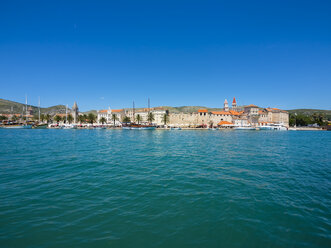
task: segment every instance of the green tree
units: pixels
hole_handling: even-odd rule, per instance
[[[43,113],[42,115],[41,113],[40,118],[43,123],[44,121],[46,118],[46,117]]]
[[[55,115],[54,120],[58,123],[62,120],[61,116],[57,115]]]
[[[46,114],[45,119],[47,121],[47,125],[52,119],[51,116],[48,114]]]
[[[125,116],[124,116],[122,120],[122,122],[127,123],[129,123],[131,121],[130,118],[131,117]]]
[[[85,123],[87,118],[86,115],[79,115],[78,118],[78,122],[79,120],[80,124]]]
[[[99,121],[103,124],[106,123],[106,119],[103,117],[101,118],[100,119]]]
[[[70,125],[73,121],[73,117],[70,113],[67,118],[67,119]]]
[[[6,116],[0,115],[0,120],[7,120],[8,118]]]
[[[112,114],[112,117],[111,118],[113,122],[113,126],[115,126],[115,124],[118,119],[117,115],[116,114]]]
[[[139,113],[136,117],[136,120],[139,125],[142,120],[141,116],[140,115]]]
[[[165,126],[169,121],[169,115],[168,114],[164,114],[162,118],[162,120]]]
[[[152,112],[149,112],[147,117],[147,121],[150,123],[151,123],[155,120],[154,115]]]
[[[87,117],[89,123],[93,124],[96,120],[96,116],[92,113],[89,113]]]
[[[18,119],[19,118],[15,115],[14,114],[11,118],[12,121],[17,121]]]

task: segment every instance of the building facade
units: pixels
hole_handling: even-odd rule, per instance
[[[140,124],[148,123],[148,114],[153,112],[154,119],[152,123],[156,125],[164,125],[164,115],[168,115],[168,120],[167,124],[170,126],[185,127],[209,127],[224,126],[228,127],[239,126],[252,126],[257,127],[262,125],[275,124],[279,124],[289,127],[289,115],[286,111],[274,108],[262,108],[252,104],[245,106],[238,106],[235,98],[233,98],[231,109],[226,99],[225,98],[223,110],[219,111],[210,111],[207,109],[200,109],[196,112],[188,113],[170,113],[163,108],[137,109],[138,110],[130,109],[110,110],[112,109],[98,111],[98,122],[103,116],[108,124],[113,124],[114,121],[112,116],[115,115],[116,117],[115,125],[121,125],[121,122],[125,116],[129,117],[131,121],[137,123],[137,117],[139,114]]]

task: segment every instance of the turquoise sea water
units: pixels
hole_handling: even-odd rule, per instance
[[[0,247],[331,247],[331,132],[206,131],[128,130],[0,130]]]

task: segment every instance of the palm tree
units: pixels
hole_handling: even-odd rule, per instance
[[[154,119],[155,121],[154,114],[151,112],[148,113],[147,121],[151,123],[153,122]]]
[[[18,119],[16,115],[13,115],[11,118],[12,121],[17,121],[17,119]]]
[[[113,126],[115,126],[116,119],[117,121],[118,119],[118,118],[116,114],[112,114],[111,120],[112,118],[113,122]]]
[[[57,115],[54,117],[54,119],[57,123],[57,124],[62,120],[61,116]]]
[[[7,120],[8,118],[6,116],[0,115],[0,120]]]
[[[168,114],[164,114],[162,119],[165,126],[167,123],[168,121],[169,123],[169,118]]]
[[[70,113],[67,118],[67,119],[69,123],[70,125],[73,120],[73,117]]]
[[[127,123],[129,123],[131,121],[130,118],[131,117],[125,116],[124,116],[122,120],[122,122]]]
[[[103,117],[99,120],[102,124],[106,123],[106,119]]]
[[[46,116],[43,114],[42,115],[41,113],[40,118],[42,122],[45,120]]]
[[[78,120],[80,123],[81,124],[86,121],[86,116],[82,115],[79,115],[78,118]]]
[[[46,114],[45,118],[47,122],[47,125],[51,119],[52,119],[50,115],[48,114]]]
[[[89,113],[87,117],[88,121],[92,124],[95,122],[96,118],[96,117],[93,113]]]
[[[139,113],[136,117],[137,122],[139,125],[142,119]]]

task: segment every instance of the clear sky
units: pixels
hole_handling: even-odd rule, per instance
[[[178,0],[154,1],[21,1],[0,1],[0,98],[23,102],[27,93],[30,103],[37,105],[39,95],[43,107],[59,104],[72,104],[76,100],[81,110],[112,108],[131,107],[133,99],[138,107],[147,106],[147,100],[150,96],[152,106],[168,105],[172,106],[197,105],[212,107],[222,107],[225,97],[230,103],[235,95],[239,105],[254,104],[265,107],[277,107],[285,109],[302,108],[312,108],[331,109],[331,1],[283,1],[279,0],[261,1],[182,1]]]

